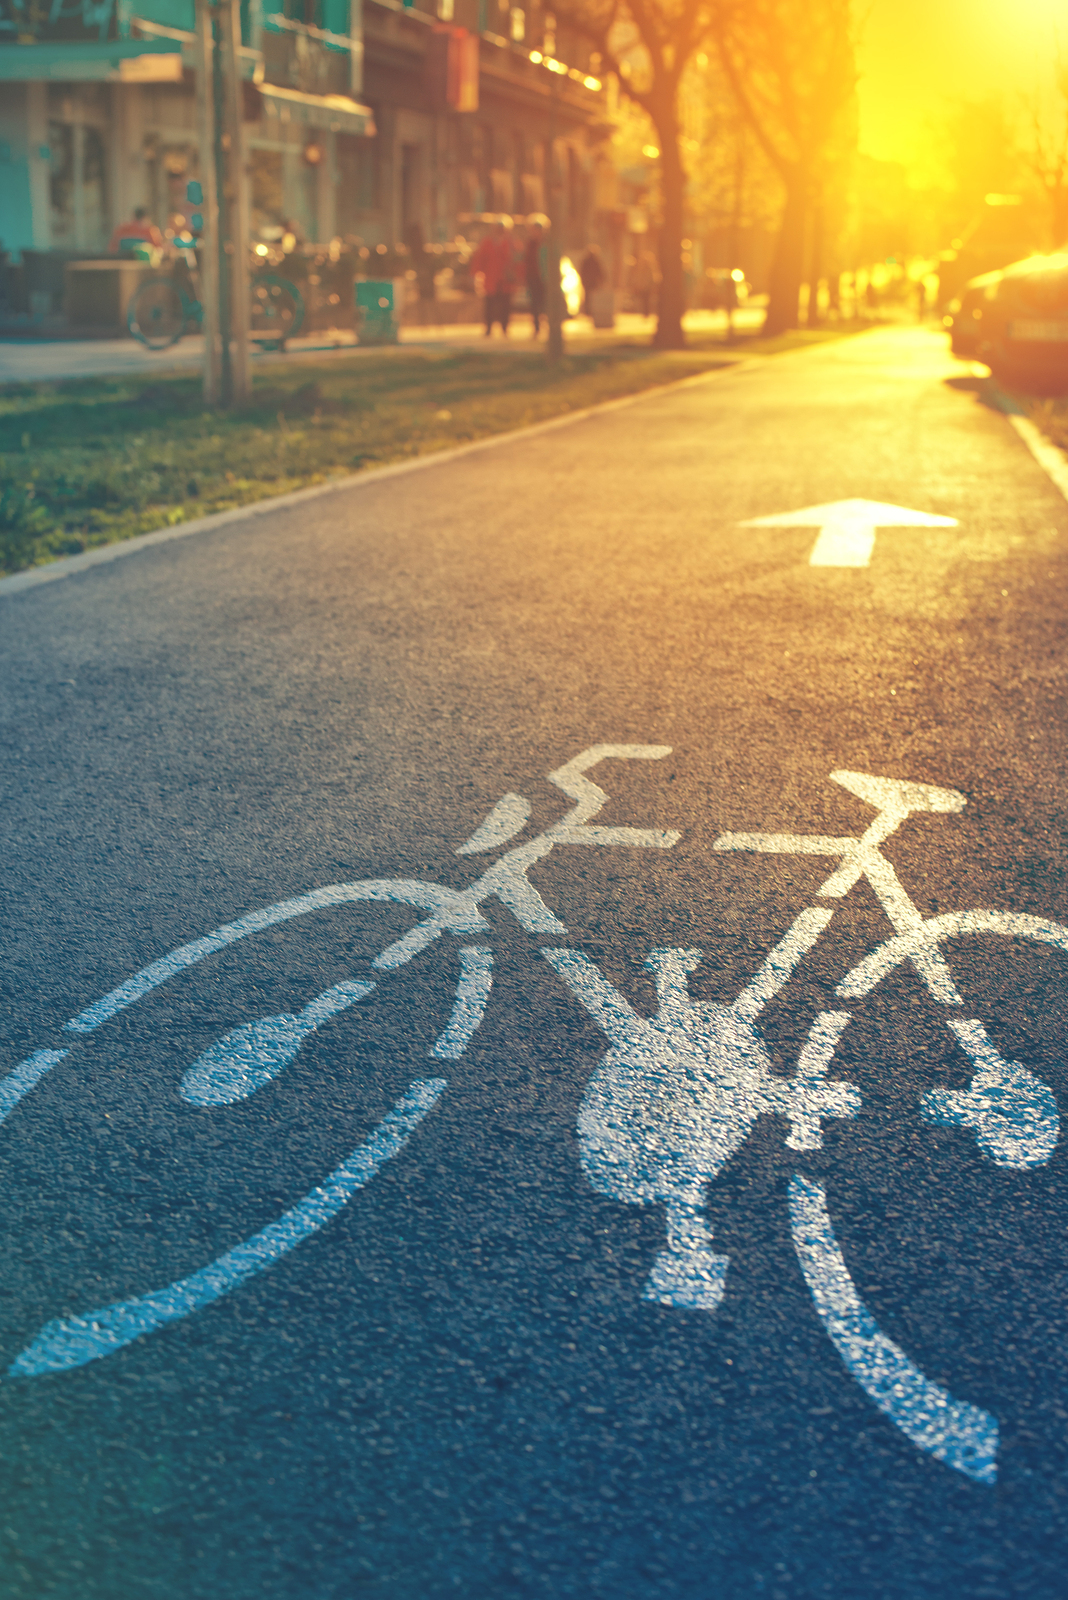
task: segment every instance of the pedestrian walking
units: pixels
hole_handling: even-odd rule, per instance
[[[536,222],[529,226],[524,253],[524,275],[533,323],[534,338],[538,337],[540,330],[540,321],[546,310],[546,288],[548,273],[548,250],[541,224]]]
[[[606,278],[604,266],[596,246],[591,245],[584,254],[579,266],[579,275],[584,289],[584,303],[583,311],[592,318],[594,314],[591,304],[591,296],[604,285]]]
[[[511,298],[516,285],[517,265],[514,247],[503,222],[496,222],[491,233],[484,237],[476,249],[471,262],[472,273],[482,274],[484,299],[485,335],[490,338],[495,323],[499,323],[503,335],[507,336],[511,310]]]

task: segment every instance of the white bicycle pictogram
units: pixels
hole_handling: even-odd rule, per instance
[[[701,949],[655,949],[645,962],[656,978],[657,1010],[647,1018],[637,1013],[583,952],[555,942],[568,931],[529,880],[529,869],[558,846],[671,849],[679,832],[593,825],[608,796],[585,774],[607,759],[660,760],[670,746],[601,745],[586,749],[548,777],[575,805],[559,822],[505,852],[465,890],[405,879],[374,879],[331,885],[249,914],[155,961],[65,1024],[62,1048],[37,1050],[0,1082],[0,1120],[87,1035],[173,977],[245,937],[294,918],[355,902],[395,902],[430,913],[373,959],[372,970],[388,975],[447,934],[465,941],[491,933],[479,907],[493,896],[543,945],[543,954],[604,1033],[610,1047],[587,1085],[577,1126],[581,1166],[595,1190],[622,1202],[665,1206],[668,1236],[643,1289],[644,1300],[683,1310],[713,1313],[723,1297],[729,1260],[716,1252],[704,1212],[710,1186],[764,1114],[778,1115],[790,1125],[785,1145],[796,1152],[821,1149],[823,1120],[856,1117],[863,1109],[858,1088],[827,1073],[852,1013],[828,1009],[815,1016],[791,1077],[775,1072],[757,1020],[833,920],[833,904],[804,909],[731,1005],[696,1001],[687,980],[702,958]],[[836,999],[859,999],[907,961],[936,1001],[949,1009],[963,1006],[942,947],[960,935],[994,934],[1068,949],[1068,928],[1043,918],[991,910],[967,910],[924,919],[880,848],[911,814],[957,814],[967,802],[956,790],[838,770],[830,778],[877,811],[861,837],[724,832],[714,850],[826,856],[838,862],[815,896],[833,903],[866,878],[895,931],[840,980]],[[199,1270],[158,1290],[47,1324],[9,1367],[13,1377],[32,1377],[78,1367],[208,1306],[278,1259],[329,1221],[408,1140],[445,1091],[446,1078],[419,1078],[350,1157],[282,1217]],[[847,1368],[879,1408],[917,1447],[982,1484],[997,1480],[998,1424],[990,1413],[934,1384],[880,1328],[858,1294],[834,1235],[822,1183],[797,1172],[788,1185],[792,1239],[817,1312]],[[1023,1064],[1003,1058],[981,1020],[948,1016],[947,1023],[976,1069],[967,1090],[933,1090],[918,1108],[927,1120],[972,1129],[982,1154],[1001,1167],[1027,1171],[1050,1160],[1060,1130],[1054,1093]],[[178,1093],[196,1114],[244,1100],[283,1071],[315,1029],[371,994],[376,982],[351,979],[311,999],[302,1011],[241,1024],[207,1049],[182,1075]],[[492,982],[492,949],[466,942],[460,947],[460,976],[449,1022],[429,1051],[437,1062],[460,1059],[484,1016]],[[504,796],[457,854],[465,857],[499,849],[526,829],[531,804],[512,792]]]

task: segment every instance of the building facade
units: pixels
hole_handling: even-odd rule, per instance
[[[253,237],[276,238],[284,229],[313,244],[340,238],[389,247],[418,235],[427,243],[450,241],[488,213],[557,215],[565,248],[577,248],[603,228],[605,143],[609,130],[597,61],[582,43],[559,32],[550,11],[485,0],[243,0],[241,66]],[[114,227],[142,204],[159,227],[172,233],[185,225],[187,183],[200,171],[196,118],[194,0],[0,0],[0,241],[11,257],[105,252]],[[456,90],[454,43],[461,53],[467,75]]]

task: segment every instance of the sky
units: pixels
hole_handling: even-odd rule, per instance
[[[904,162],[915,180],[922,181],[930,164],[928,128],[962,100],[982,100],[999,93],[1008,103],[1034,92],[1036,85],[1049,85],[1055,54],[1055,28],[1068,44],[1068,0],[857,0],[859,17],[867,16],[859,46],[860,149],[874,158]]]

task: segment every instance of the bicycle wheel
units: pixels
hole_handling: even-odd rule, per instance
[[[926,1096],[921,1107],[925,1120],[973,1129],[981,1152],[996,1165],[1025,1171],[1048,1162],[1058,1141],[1059,1121],[1055,1097],[1046,1084],[1021,1063],[1003,1059],[980,1020],[948,1016],[947,1024],[975,1065],[975,1073],[968,1091],[935,1090]],[[940,946],[944,940],[965,935],[993,934],[1052,946],[1068,953],[1068,927],[1031,915],[972,909],[931,918],[914,931],[888,939],[854,968],[839,985],[837,992],[841,998],[858,998],[867,994],[901,963]]]
[[[182,292],[170,278],[151,278],[139,288],[131,300],[128,310],[127,322],[130,333],[150,349],[162,350],[177,342],[183,336],[188,318],[188,309]]]
[[[980,1484],[991,1485],[997,1481],[998,1421],[992,1413],[961,1399],[926,1377],[902,1349],[882,1331],[857,1290],[835,1234],[824,1184],[800,1172],[791,1179],[789,1200],[793,1243],[817,1313],[847,1369],[883,1413],[920,1449]],[[947,1025],[975,1067],[968,1089],[937,1088],[923,1095],[918,1110],[925,1121],[971,1131],[982,1156],[1001,1168],[1023,1173],[1048,1163],[1060,1137],[1056,1098],[1046,1083],[1020,1062],[1003,1057],[981,1021],[958,1016],[946,1017]],[[943,941],[956,937],[991,934],[1048,945],[1068,953],[1068,928],[1035,916],[975,909],[938,916],[881,944],[845,976],[836,992],[840,1000],[864,997],[903,962],[939,949]]]
[[[250,324],[252,338],[259,342],[282,346],[288,338],[296,336],[303,322],[305,307],[299,292],[292,283],[274,274],[260,274],[252,280]]]
[[[274,1221],[192,1273],[144,1293],[47,1323],[12,1363],[10,1375],[25,1378],[65,1371],[111,1354],[142,1337],[201,1310],[236,1289],[325,1226],[402,1149],[447,1088],[447,1079],[435,1075],[412,1080],[393,1106],[345,1160]],[[459,891],[414,880],[384,879],[334,884],[253,912],[159,958],[67,1022],[60,1033],[64,1048],[38,1050],[0,1081],[0,1123],[51,1070],[69,1057],[78,1040],[205,959],[245,938],[294,919],[363,901],[394,903],[428,913],[371,961],[375,975],[398,969],[446,933],[462,938],[490,931],[474,904]],[[238,1026],[205,1050],[184,1075],[179,1096],[197,1110],[222,1108],[249,1097],[290,1064],[305,1037],[338,1013],[365,1000],[376,989],[375,981],[345,981],[317,996],[298,1015],[277,1015]],[[428,1052],[428,1064],[459,1059],[482,1020],[491,986],[492,955],[485,945],[461,947],[451,1013]]]

